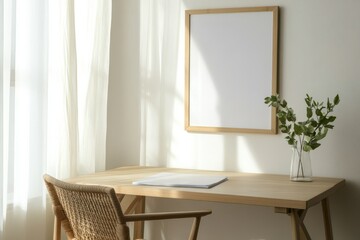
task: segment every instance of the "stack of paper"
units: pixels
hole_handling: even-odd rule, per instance
[[[183,187],[204,188],[210,188],[219,184],[227,180],[226,176],[209,175],[201,174],[194,174],[178,173],[162,172],[143,179],[138,180],[133,182],[134,185],[143,185],[156,186],[179,187]]]

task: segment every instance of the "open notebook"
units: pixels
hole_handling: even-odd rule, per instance
[[[209,175],[201,174],[195,174],[177,173],[163,172],[133,182],[134,185],[142,185],[157,186],[178,187],[201,188],[210,188],[215,186],[227,180],[226,176]]]

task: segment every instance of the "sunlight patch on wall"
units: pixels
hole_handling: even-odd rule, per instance
[[[242,172],[249,172],[260,173],[262,172],[258,164],[256,159],[252,153],[250,148],[247,143],[245,138],[243,137],[239,137],[238,140],[237,155],[238,157],[237,162],[238,166],[238,170]]]
[[[192,59],[190,68],[192,69],[190,79],[194,78],[197,79],[206,79],[206,81],[202,81],[190,82],[190,99],[199,101],[192,101],[190,111],[191,120],[190,118],[191,125],[198,126],[202,125],[205,126],[212,126],[208,119],[219,124],[222,122],[221,116],[218,111],[212,111],[216,105],[215,109],[218,109],[219,96],[218,91],[214,83],[213,75],[207,65],[206,59],[204,59],[203,53],[195,40],[191,42],[191,47],[193,50],[190,57]]]
[[[180,19],[184,19],[184,6],[174,5],[152,5],[147,1],[140,3],[140,70],[141,92],[141,143],[140,164],[184,168],[238,171],[260,172],[261,170],[256,162],[256,158],[252,153],[251,149],[247,143],[246,137],[233,134],[213,134],[189,132],[185,131],[185,108],[184,104],[185,86],[185,24]],[[199,90],[194,92],[206,96],[210,93],[211,98],[203,97],[201,107],[190,109],[194,111],[203,111],[202,107],[210,106],[213,110],[221,101],[218,87],[210,80],[205,87],[200,81],[198,86],[192,86]],[[203,70],[195,72],[202,78],[212,79],[214,75],[205,62],[203,52],[196,55],[199,59],[195,62],[202,65],[197,67]],[[223,121],[220,109],[212,112],[212,119],[216,118],[219,122]],[[164,8],[169,8],[166,15],[156,15],[158,11]],[[179,19],[175,17],[179,13]]]

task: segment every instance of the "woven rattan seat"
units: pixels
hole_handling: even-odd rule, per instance
[[[211,213],[211,211],[193,211],[181,212],[151,213],[124,215],[119,201],[113,188],[102,186],[83,185],[67,183],[45,174],[44,179],[51,199],[56,220],[55,224],[60,223],[66,234],[68,239],[77,240],[130,240],[129,228],[127,225],[128,222],[152,220],[172,219],[183,218],[194,218],[194,220],[189,239],[193,240],[197,239],[198,230],[201,218]],[[60,234],[59,229],[54,228],[54,240],[60,240]]]

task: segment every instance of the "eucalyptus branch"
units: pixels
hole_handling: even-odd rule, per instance
[[[276,113],[280,123],[279,128],[282,133],[287,134],[285,138],[289,145],[296,147],[300,144],[300,150],[308,151],[316,149],[321,145],[319,141],[326,137],[328,130],[334,128],[333,122],[335,121],[336,117],[329,114],[334,111],[335,106],[339,104],[340,100],[339,95],[336,95],[331,102],[328,97],[325,107],[324,102],[316,101],[306,93],[305,101],[306,105],[306,121],[298,121],[292,108],[288,106],[287,102],[278,95],[274,95],[265,98],[265,104],[276,108]]]

